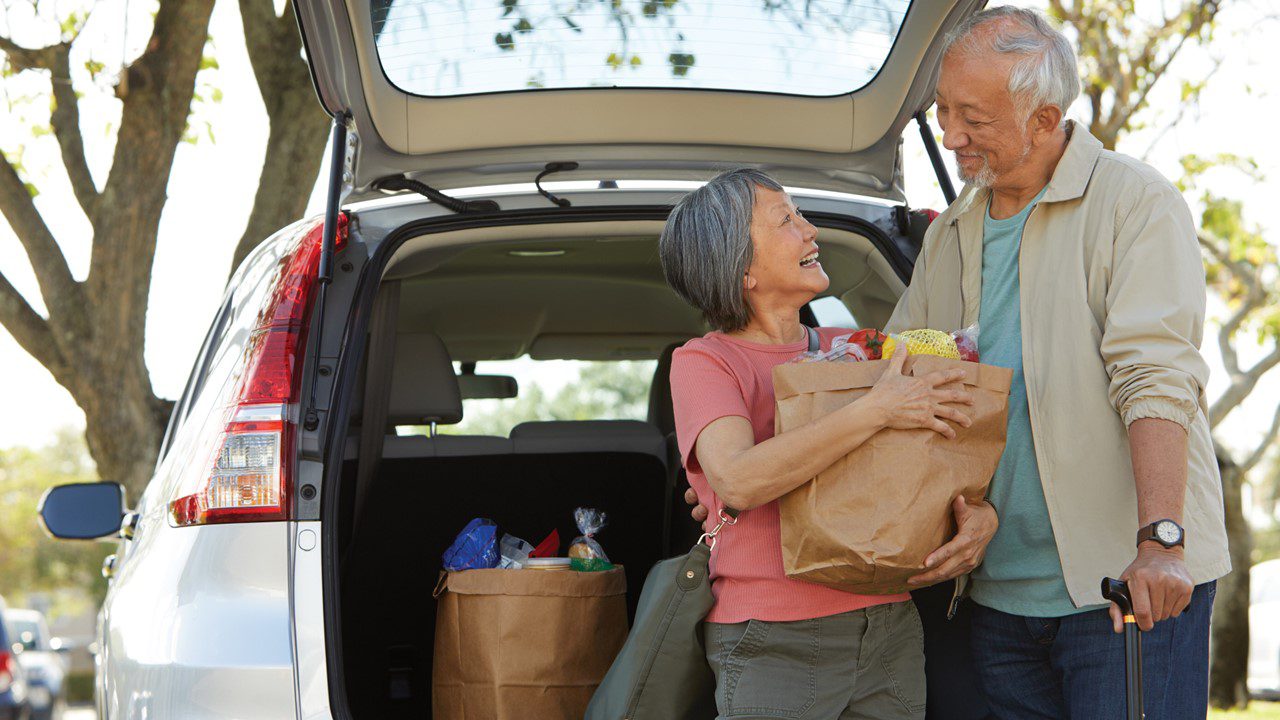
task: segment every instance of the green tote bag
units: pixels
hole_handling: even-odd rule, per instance
[[[709,578],[709,558],[717,535],[725,526],[734,524],[736,512],[726,510],[716,528],[703,536],[688,554],[657,563],[648,574],[639,601],[634,624],[622,649],[594,694],[584,720],[704,720],[716,716],[714,675],[706,661],[701,624],[714,603]]]

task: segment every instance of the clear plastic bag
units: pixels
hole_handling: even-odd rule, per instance
[[[792,363],[800,363],[826,361],[862,362],[868,359],[862,347],[855,343],[849,343],[850,335],[842,335],[833,339],[830,349],[826,351],[806,351],[787,362]]]
[[[500,558],[497,567],[501,569],[520,569],[525,561],[529,558],[531,553],[535,549],[532,545],[524,540],[509,534],[504,534],[499,544]]]
[[[568,554],[572,561],[573,569],[586,571],[605,570],[613,567],[603,548],[594,537],[607,523],[607,517],[605,513],[595,509],[579,507],[574,512],[575,521],[582,535],[574,539],[569,548]]]
[[[980,357],[978,348],[979,324],[975,323],[961,330],[951,333],[960,354],[960,359],[971,362],[980,362]]]

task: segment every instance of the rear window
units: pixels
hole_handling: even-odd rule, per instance
[[[476,363],[475,373],[482,375],[505,375],[515,378],[518,384],[518,397],[506,399],[463,399],[463,421],[458,424],[437,427],[441,434],[509,436],[511,429],[522,422],[554,420],[647,420],[649,392],[657,361],[536,361],[526,356],[517,360]],[[398,435],[428,434],[429,427],[412,425],[396,427]],[[455,362],[455,372],[462,370]]]
[[[378,56],[388,80],[405,92],[425,96],[449,96],[522,90],[604,87],[712,89],[829,97],[856,91],[870,82],[882,67],[901,28],[911,0],[809,0],[805,2],[746,0],[699,2],[677,0],[371,0],[371,19]]]

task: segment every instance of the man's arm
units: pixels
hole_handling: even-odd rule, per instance
[[[1110,399],[1128,429],[1138,509],[1133,531],[1166,517],[1182,525],[1188,468],[1187,432],[1199,413],[1208,367],[1199,351],[1205,316],[1205,285],[1203,265],[1190,211],[1174,187],[1158,181],[1141,188],[1118,220],[1107,298],[1107,316],[1100,350],[1111,378]],[[1148,631],[1154,623],[1180,614],[1189,602],[1194,585],[1184,561],[1182,547],[1168,549],[1150,540],[1137,549],[1137,557],[1120,577],[1130,582],[1138,627]],[[1120,611],[1113,603],[1111,612],[1117,633],[1122,630]]]
[[[1187,432],[1175,422],[1152,418],[1135,420],[1129,428],[1130,445],[1138,505],[1138,528],[1162,519],[1170,519],[1182,524],[1188,462],[1187,451]],[[1194,584],[1183,560],[1184,547],[1167,548],[1151,539],[1139,545],[1137,557],[1120,578],[1130,583],[1135,615],[1141,630],[1150,630],[1155,622],[1180,615],[1190,602]],[[1118,608],[1112,605],[1113,628],[1119,633],[1122,629],[1122,620]]]

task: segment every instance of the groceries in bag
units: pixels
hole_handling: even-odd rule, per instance
[[[592,508],[577,508],[574,514],[579,530],[582,534],[571,543],[569,553],[574,571],[594,572],[612,569],[614,566],[610,561],[604,550],[594,537],[606,524],[606,514]]]
[[[951,505],[958,495],[971,502],[981,501],[1003,451],[1011,370],[960,359],[963,346],[968,357],[976,357],[976,327],[957,333],[911,331],[886,339],[882,357],[889,358],[902,346],[909,354],[902,371],[918,377],[940,370],[963,369],[962,387],[974,396],[975,404],[963,409],[975,422],[968,428],[955,427],[958,437],[950,440],[931,430],[883,430],[778,501],[784,571],[790,577],[863,594],[894,594],[911,589],[905,579],[924,572],[923,558],[952,538],[956,531]],[[860,362],[803,362],[778,364],[773,372],[776,405],[775,430],[779,434],[797,428],[866,396],[890,364],[888,360]]]

